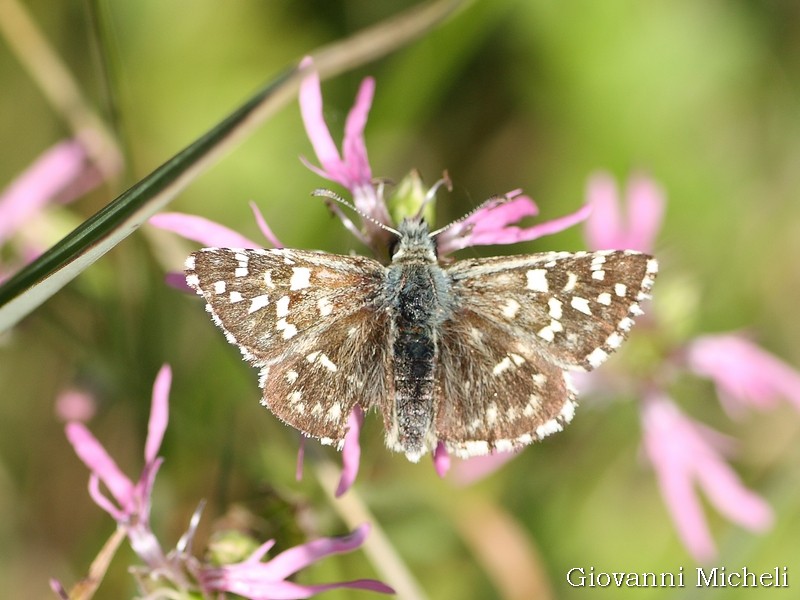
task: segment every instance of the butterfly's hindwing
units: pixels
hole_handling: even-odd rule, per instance
[[[641,314],[640,303],[649,296],[657,268],[655,260],[643,253],[624,251],[580,252],[573,254],[564,252],[533,255],[464,260],[449,267],[447,271],[453,282],[453,291],[463,306],[495,322],[516,337],[522,337],[561,367],[569,369],[590,370],[598,366],[621,345],[633,324],[633,319]]]
[[[279,418],[307,435],[321,439],[325,443],[340,447],[343,441],[349,415],[357,403],[366,411],[373,407],[382,407],[394,395],[390,369],[390,349],[385,342],[388,335],[389,320],[386,311],[375,311],[369,308],[362,308],[336,320],[328,326],[316,346],[307,344],[292,346],[285,353],[262,368],[260,382],[263,392],[263,403]]]
[[[435,421],[436,435],[452,453],[464,457],[487,454],[492,451],[513,451],[560,429],[571,420],[575,408],[574,395],[565,372],[540,352],[536,345],[529,344],[523,336],[515,336],[505,328],[473,310],[461,309],[443,326],[439,346],[437,412]]]

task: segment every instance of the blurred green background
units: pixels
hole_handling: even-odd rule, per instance
[[[387,58],[323,84],[327,119],[338,136],[359,82],[368,73],[377,79],[376,98],[366,131],[373,174],[398,180],[414,167],[431,183],[447,168],[456,188],[438,203],[440,225],[456,218],[489,196],[521,187],[537,200],[545,219],[573,211],[582,203],[586,177],[600,167],[622,177],[643,168],[664,185],[670,200],[659,247],[662,275],[655,289],[679,286],[697,302],[684,326],[690,334],[749,328],[764,346],[792,364],[800,365],[800,267],[800,4],[790,1],[480,0],[436,30]],[[87,471],[67,443],[53,407],[58,392],[77,384],[95,393],[99,410],[89,426],[129,475],[139,476],[152,382],[162,362],[174,369],[170,424],[161,454],[166,459],[156,483],[153,524],[165,547],[173,547],[200,498],[208,499],[198,548],[219,520],[236,521],[236,506],[261,538],[276,537],[281,547],[347,530],[314,476],[314,451],[301,484],[293,481],[296,437],[258,404],[257,375],[208,320],[199,301],[163,285],[165,269],[177,270],[191,246],[145,226],[0,340],[0,583],[17,598],[46,597],[49,576],[70,584],[82,575],[115,525],[86,494]],[[721,589],[572,589],[565,583],[567,569],[693,572],[694,564],[675,534],[649,467],[642,457],[636,397],[602,404],[587,397],[568,430],[528,449],[497,473],[470,488],[439,480],[427,460],[416,466],[384,450],[379,420],[370,418],[363,437],[363,465],[355,488],[430,598],[518,598],[487,569],[484,553],[518,567],[518,582],[534,581],[556,598],[753,598],[780,592]],[[283,68],[320,45],[345,37],[414,3],[359,0],[104,1],[99,35],[85,2],[34,0],[25,3],[100,114],[113,126],[129,160],[122,187],[101,189],[56,213],[63,234],[205,131]],[[364,252],[310,192],[324,183],[297,159],[313,156],[295,102],[179,195],[171,209],[200,214],[261,240],[246,201],[255,199],[275,233],[290,247]],[[787,406],[732,422],[722,413],[710,385],[688,380],[674,394],[687,413],[741,440],[734,463],[745,484],[765,496],[777,512],[776,526],[766,535],[752,535],[707,511],[720,551],[718,566],[764,570],[787,565],[793,587],[800,581],[800,418]],[[69,130],[6,46],[0,42],[0,183],[8,182]],[[301,573],[305,583],[376,575],[362,552],[328,560]],[[138,561],[127,547],[116,556],[97,598],[131,598],[136,590],[126,567]],[[502,252],[583,248],[580,227]],[[329,593],[330,598],[369,597],[362,593]],[[501,530],[517,533],[519,544],[508,543]],[[339,459],[329,448],[318,454]]]

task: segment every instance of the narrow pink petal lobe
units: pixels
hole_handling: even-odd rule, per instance
[[[203,217],[179,213],[160,213],[148,219],[150,224],[159,228],[178,234],[185,238],[199,243],[204,246],[217,247],[244,248],[259,248],[263,246],[228,228]]]
[[[159,371],[154,384],[152,398],[151,409],[148,427],[148,432],[145,447],[145,460],[148,465],[155,460],[163,439],[168,422],[169,402],[169,396],[172,378],[172,373],[169,365],[164,365]]]
[[[340,480],[335,493],[336,498],[342,496],[352,485],[356,479],[360,463],[360,459],[361,453],[359,439],[361,429],[364,419],[364,414],[360,406],[355,405],[348,419],[348,429],[345,435],[344,444],[342,450],[342,456],[343,468]]]
[[[66,436],[78,456],[96,477],[102,480],[121,507],[126,510],[131,504],[134,492],[134,486],[130,479],[124,475],[115,462],[89,430],[82,423],[72,422],[65,426]]]

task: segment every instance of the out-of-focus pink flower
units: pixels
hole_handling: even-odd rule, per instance
[[[125,528],[132,546],[138,555],[152,568],[158,568],[164,565],[166,560],[163,552],[149,525],[151,495],[155,477],[162,461],[157,455],[168,421],[168,400],[171,381],[171,368],[166,364],[160,370],[155,380],[144,456],[145,462],[140,478],[135,483],[123,473],[101,444],[81,422],[71,422],[66,425],[66,435],[78,456],[90,470],[89,491],[95,503],[115,519],[120,527]],[[100,481],[104,484],[115,501],[110,500],[100,489]]]
[[[86,391],[75,389],[69,389],[60,393],[56,399],[56,413],[61,421],[67,422],[71,421],[84,422],[91,420],[95,413],[96,407],[95,399]]]
[[[715,383],[720,399],[728,410],[734,412],[746,405],[761,409],[772,408],[781,397],[792,402],[796,408],[800,409],[800,373],[784,362],[741,335],[734,333],[723,334],[702,336],[695,339],[687,346],[687,358],[689,366],[697,375],[709,378]]]
[[[44,153],[0,194],[0,244],[21,227],[48,204],[54,201],[64,202],[73,200],[99,183],[101,178],[98,172],[90,167],[85,150],[79,142],[71,140],[58,143]]]
[[[328,555],[353,551],[362,545],[369,531],[369,526],[365,524],[359,527],[351,535],[341,538],[322,538],[285,551],[265,563],[262,558],[274,544],[272,540],[264,544],[243,562],[214,568],[208,567],[201,569],[199,576],[203,589],[207,592],[231,592],[252,600],[275,600],[308,598],[323,591],[343,588],[368,590],[382,593],[393,594],[395,590],[377,580],[365,579],[327,584],[305,585],[285,580],[291,575]]]
[[[644,445],[649,458],[654,467],[662,495],[683,542],[695,559],[706,562],[716,556],[716,549],[698,497],[695,490],[695,484],[702,488],[712,505],[730,520],[754,531],[763,531],[773,524],[773,512],[763,498],[744,487],[735,472],[725,461],[721,453],[732,442],[727,437],[686,417],[670,399],[662,395],[648,397],[641,412],[644,432]]]
[[[435,448],[433,455],[433,463],[436,472],[440,478],[444,478],[450,469],[451,463],[451,459],[444,443],[440,441]]]
[[[614,179],[607,173],[601,172],[590,177],[587,187],[587,202],[592,208],[592,212],[586,224],[586,237],[589,248],[593,250],[616,249],[631,249],[651,253],[662,222],[665,205],[665,198],[662,189],[651,179],[643,175],[634,175],[628,180],[624,216],[622,205]]]
[[[503,199],[492,199],[462,220],[454,223],[443,230],[437,237],[437,248],[441,256],[470,246],[484,245],[509,244],[532,240],[559,232],[584,220],[589,216],[591,210],[588,204],[571,214],[526,228],[513,225],[525,217],[536,216],[539,210],[534,201],[519,190],[513,190]]]
[[[455,463],[452,473],[454,481],[459,485],[464,486],[471,485],[493,473],[517,456],[519,452],[497,452],[492,454],[471,457],[467,459],[459,460]]]
[[[359,438],[364,419],[364,413],[360,406],[356,404],[353,409],[348,419],[348,430],[345,436],[342,452],[343,469],[337,489],[335,493],[335,497],[340,497],[351,487],[355,480],[358,472],[361,454]]]

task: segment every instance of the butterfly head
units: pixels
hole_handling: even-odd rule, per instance
[[[420,262],[425,263],[437,263],[436,244],[427,224],[422,217],[415,218],[405,218],[398,227],[398,237],[392,248],[392,263],[398,263]]]

